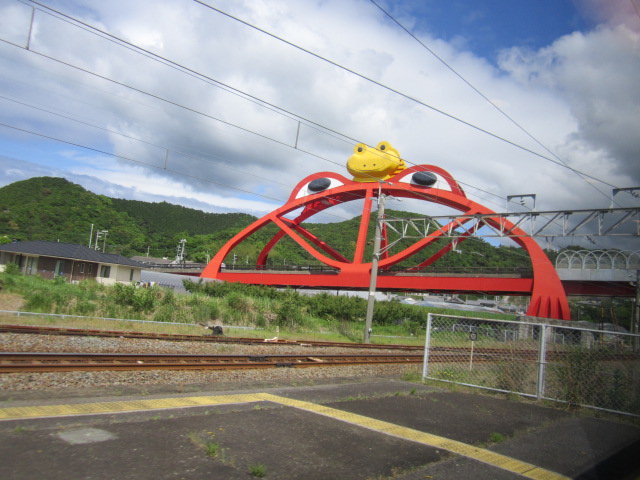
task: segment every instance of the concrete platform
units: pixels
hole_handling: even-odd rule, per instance
[[[42,479],[250,479],[263,472],[270,479],[477,479],[609,479],[632,480],[640,477],[640,426],[589,415],[579,415],[522,401],[505,400],[494,396],[446,391],[392,379],[344,379],[297,386],[280,384],[236,385],[234,390],[210,389],[177,394],[169,391],[142,392],[108,396],[108,392],[61,392],[60,397],[35,393],[0,396],[0,479]]]

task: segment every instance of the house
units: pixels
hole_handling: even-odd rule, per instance
[[[62,276],[73,282],[92,278],[102,283],[109,284],[118,282],[129,283],[140,281],[140,277],[143,264],[120,255],[103,253],[83,245],[67,243],[44,241],[25,241],[0,245],[0,265],[14,263],[20,266],[23,273],[30,275],[39,275],[45,278],[52,278],[56,276]]]

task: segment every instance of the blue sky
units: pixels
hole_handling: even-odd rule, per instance
[[[0,160],[0,186],[36,175],[62,176],[100,194],[152,201],[166,201],[214,212],[244,211],[259,216],[283,204],[298,181],[315,172],[328,170],[348,175],[344,167],[355,143],[389,141],[410,164],[434,164],[446,169],[461,182],[470,198],[501,212],[507,195],[536,192],[538,210],[608,207],[612,187],[640,186],[640,140],[637,134],[640,67],[640,20],[630,0],[522,0],[378,2],[453,69],[454,73],[386,17],[372,2],[361,0],[275,0],[268,2],[212,0],[209,4],[362,75],[358,77],[189,0],[110,0],[51,0],[43,3],[69,17],[63,22],[53,11],[37,7],[29,51],[25,49],[32,3],[0,0],[0,121]],[[233,94],[88,32],[88,24],[244,93]],[[345,204],[321,222],[351,217],[359,211]],[[247,100],[246,95],[278,107],[281,111]],[[401,96],[361,78],[366,77],[405,95]]]
[[[419,30],[426,29],[430,34],[449,42],[464,41],[465,48],[493,63],[501,50],[517,46],[537,50],[553,43],[556,39],[576,31],[585,31],[593,26],[584,9],[576,7],[576,2],[564,0],[515,1],[511,0],[485,0],[477,2],[462,0],[443,1],[439,0],[429,0],[422,2],[410,2],[418,20],[417,26]]]

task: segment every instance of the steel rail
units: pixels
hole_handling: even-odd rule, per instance
[[[0,352],[0,373],[36,372],[138,370],[207,370],[240,369],[328,366],[390,364],[408,364],[421,363],[424,357],[420,354],[395,355],[391,354],[357,355],[211,355],[163,354],[61,353]]]
[[[386,345],[380,344],[364,344],[341,342],[333,342],[298,340],[272,339],[265,339],[245,337],[233,337],[209,335],[196,335],[152,333],[72,328],[35,326],[9,325],[0,325],[0,332],[20,334],[65,335],[74,336],[114,337],[125,338],[158,339],[170,341],[191,341],[220,343],[274,345],[291,345],[319,347],[330,347],[376,349],[411,350],[419,351],[423,350],[423,346],[418,346],[391,344]]]

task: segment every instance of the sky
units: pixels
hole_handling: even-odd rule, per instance
[[[506,203],[507,196],[536,194],[536,210],[609,208],[613,188],[640,187],[640,0],[447,0],[396,1],[374,0],[110,0],[45,0],[41,2],[0,0],[0,186],[37,176],[60,176],[102,195],[148,201],[165,201],[215,213],[244,212],[260,216],[283,205],[296,184],[310,174],[329,170],[347,176],[346,163],[358,141],[371,145],[388,140],[408,164],[433,164],[450,171],[471,199],[499,212],[518,207]],[[361,213],[357,205],[344,204],[313,218],[317,221],[341,221]],[[387,208],[437,215],[447,213],[431,205],[391,201]],[[624,191],[615,197],[619,206],[638,206],[639,200]],[[573,241],[589,248],[611,245],[611,238]],[[616,240],[622,248],[638,248],[637,239]]]

